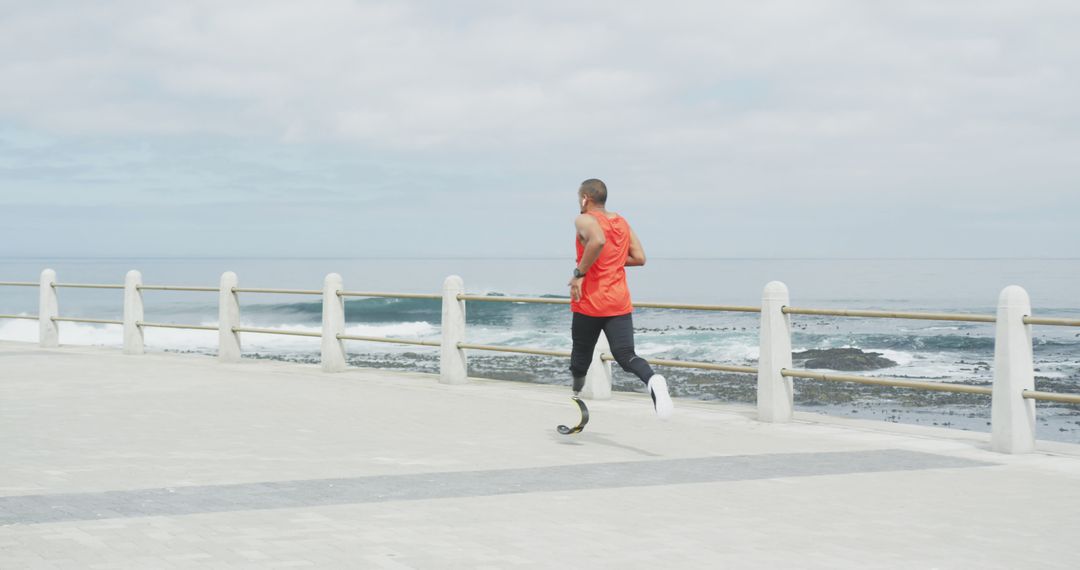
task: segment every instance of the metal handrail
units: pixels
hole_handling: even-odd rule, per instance
[[[789,314],[852,317],[885,318],[917,320],[994,323],[997,319],[995,315],[948,313],[829,309],[782,307],[782,313]],[[647,302],[633,302],[634,308],[649,308],[706,311],[741,312],[760,313],[760,307],[750,306]],[[570,300],[565,298],[523,297],[492,295],[458,294],[456,299],[465,301],[521,303],[552,304],[570,305]],[[1066,319],[1028,316],[1024,318],[1024,324],[1032,324],[1058,326],[1080,326],[1080,319]],[[390,293],[364,294],[368,296],[404,296]],[[440,298],[436,295],[424,296],[424,298]]]
[[[379,337],[356,335],[337,334],[336,337],[340,340],[350,340],[374,342],[398,344],[422,346],[435,347],[441,347],[441,343],[436,341],[425,341],[386,337]]]
[[[907,312],[864,310],[823,309],[788,307],[782,307],[782,313],[789,314],[854,317],[887,318],[899,319],[993,323],[997,321],[996,315],[920,312]],[[1071,319],[1025,316],[1023,320],[1024,324],[1030,324],[1056,326],[1073,326],[1080,327],[1080,319]]]
[[[211,292],[218,292],[220,289],[216,287],[194,286],[183,286],[161,285],[137,285],[135,289],[142,290],[177,291],[188,291]]]
[[[16,319],[35,320],[39,320],[39,316],[23,315],[16,315],[0,314],[0,319]]]
[[[958,393],[968,393],[988,395],[992,394],[992,388],[988,386],[976,386],[963,384],[921,381],[895,378],[879,378],[842,374],[830,374],[801,370],[781,369],[781,375],[785,377],[832,381],[849,382],[874,385],[911,388]]]
[[[703,369],[739,373],[757,374],[757,369],[751,367],[715,364],[711,363],[658,359],[645,359],[651,364],[662,366]],[[541,349],[536,349],[528,347],[512,347],[496,345],[488,345],[468,343],[458,343],[458,349],[470,349],[546,356],[565,357],[570,357],[571,353],[567,351],[561,351]],[[605,353],[600,356],[602,360],[608,361],[615,360],[613,356]]]
[[[166,323],[160,323],[137,321],[135,324],[139,327],[164,328],[201,330],[218,331],[220,327],[207,325],[195,325]]]
[[[106,284],[94,284],[72,283],[52,283],[52,287],[57,288],[76,288],[99,289],[124,289],[124,285]]]
[[[692,304],[676,303],[645,302],[633,302],[634,308],[649,308],[706,311],[739,312],[760,313],[760,307],[749,306],[727,305]]]
[[[338,291],[337,294],[342,297],[363,297],[386,298],[421,299],[427,299],[438,300],[442,299],[442,295],[434,294],[408,293],[378,292],[344,291]]]
[[[252,327],[232,327],[232,332],[244,332],[253,333],[272,334],[309,337],[322,337],[321,333],[301,331],[292,331]]]
[[[862,310],[821,309],[788,307],[782,307],[782,312],[786,314],[818,315],[827,316],[862,317],[947,321],[974,322],[996,322],[996,317],[992,315],[915,312],[905,312]]]
[[[456,299],[464,301],[497,302],[525,303],[548,304],[570,304],[570,299],[558,298],[517,297],[510,296],[492,295],[458,294]]]
[[[652,365],[682,368],[689,368],[747,374],[758,374],[758,369],[753,367],[733,365],[727,365],[704,362],[674,360],[668,359],[643,359],[647,362]],[[605,353],[601,353],[601,359],[605,361],[615,361],[614,355]]]
[[[258,288],[254,288],[234,287],[230,289],[234,293],[261,293],[284,294],[318,295],[322,295],[324,293],[320,290],[292,289]]]
[[[638,308],[653,308],[704,311],[751,312],[760,312],[760,307],[731,305],[688,304],[682,303],[640,302],[634,302],[633,307]],[[456,299],[466,301],[521,303],[554,304],[566,305],[571,303],[571,299],[552,297],[524,297],[493,295],[458,294]]]
[[[540,349],[534,349],[526,347],[511,347],[495,345],[488,345],[469,343],[457,343],[458,349],[468,349],[525,354],[561,357],[570,357],[571,353],[568,351],[559,351]]]
[[[942,382],[931,382],[892,378],[877,378],[853,375],[820,373],[803,370],[796,370],[782,369],[781,374],[786,377],[831,381],[849,382],[873,385],[919,389],[956,393],[968,393],[984,395],[992,395],[992,387]],[[1080,404],[1080,394],[1074,394],[1050,392],[1031,390],[1023,390],[1022,394],[1023,398],[1044,401],[1073,404]]]
[[[0,282],[0,286],[39,286],[39,283],[35,282]]]
[[[1048,401],[1062,403],[1080,404],[1080,394],[1069,394],[1029,390],[1024,390],[1021,395],[1027,399],[1031,399],[1039,401]]]
[[[1069,326],[1080,327],[1080,319],[1048,318],[1027,316],[1022,321],[1026,324],[1047,325],[1054,326]]]
[[[124,325],[122,320],[103,319],[91,318],[64,317],[51,317],[51,321],[62,322],[78,322],[85,323],[108,324]]]

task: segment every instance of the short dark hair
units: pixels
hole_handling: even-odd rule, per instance
[[[607,194],[607,189],[605,183],[598,179],[588,179],[581,183],[580,191],[583,195],[587,196],[597,204],[602,205],[606,204]]]

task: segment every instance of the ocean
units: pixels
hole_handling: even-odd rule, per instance
[[[1080,318],[1080,259],[650,259],[646,267],[627,269],[635,300],[692,303],[758,305],[764,283],[777,279],[789,285],[792,306],[993,314],[1000,289],[1015,283],[1030,292],[1034,315]],[[237,272],[241,287],[320,289],[326,273],[341,273],[347,290],[439,293],[446,275],[461,275],[469,293],[533,296],[565,296],[573,258],[554,259],[420,259],[33,258],[0,259],[0,281],[37,281],[42,268],[56,269],[58,282],[121,283],[128,269],[140,269],[145,284],[216,286],[223,271]],[[992,379],[993,324],[826,317],[792,315],[794,350],[854,347],[891,359],[897,365],[862,374],[956,382],[987,383]],[[837,415],[983,431],[989,431],[989,397],[796,380],[797,408]],[[638,353],[648,357],[755,365],[758,349],[758,314],[639,309],[634,314]],[[467,308],[468,342],[568,350],[570,314],[567,306],[470,302]],[[346,302],[347,334],[438,340],[441,314],[438,300],[350,299]],[[1037,389],[1080,393],[1080,328],[1038,326],[1034,328]],[[248,326],[320,331],[321,307],[318,297],[249,293],[241,295],[241,321]],[[470,352],[470,374],[514,381],[568,384],[567,361],[558,358]],[[755,378],[750,376],[665,368],[674,396],[725,402],[753,402]],[[218,316],[216,293],[145,291],[146,321],[214,325]],[[346,345],[352,365],[429,372],[438,371],[438,349],[348,341]],[[320,340],[305,337],[243,334],[244,356],[317,363]],[[59,289],[62,316],[121,319],[122,297],[120,290]],[[215,354],[216,332],[169,329],[146,329],[147,350]],[[1080,443],[1080,407],[1039,403],[1039,438]],[[119,326],[61,322],[61,344],[120,346],[123,340]],[[0,314],[37,314],[37,292],[34,288],[0,287]],[[0,339],[33,342],[38,338],[36,321],[0,319]],[[616,390],[641,390],[638,379],[614,367]]]

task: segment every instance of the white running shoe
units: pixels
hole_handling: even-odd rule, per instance
[[[667,383],[665,378],[658,374],[654,374],[650,379],[647,385],[648,390],[653,400],[654,406],[657,416],[661,419],[667,419],[671,416],[674,406],[669,394]]]

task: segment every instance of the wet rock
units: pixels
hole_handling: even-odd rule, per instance
[[[881,353],[873,352],[866,352],[857,348],[834,348],[832,349],[814,349],[793,353],[792,357],[794,361],[802,361],[802,366],[809,369],[825,369],[845,371],[864,371],[881,369],[897,366],[896,362],[884,357]]]

